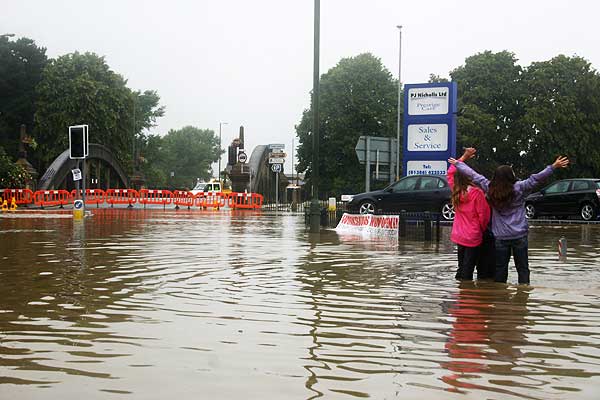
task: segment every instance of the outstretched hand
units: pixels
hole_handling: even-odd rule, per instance
[[[568,158],[563,156],[559,156],[552,165],[552,166],[554,169],[561,168],[565,168],[568,166],[569,162]]]
[[[476,153],[476,149],[472,147],[469,147],[464,149],[464,153],[461,158],[461,160],[466,161],[474,157]]]
[[[450,164],[455,165],[458,163],[458,160],[457,160],[453,158],[449,158],[448,161]]]

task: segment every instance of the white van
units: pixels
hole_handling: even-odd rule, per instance
[[[201,192],[222,192],[221,184],[218,182],[198,182],[195,186],[190,192],[194,194],[195,195]]]

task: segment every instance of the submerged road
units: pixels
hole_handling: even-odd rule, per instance
[[[441,243],[426,243],[416,240],[368,240],[324,231],[317,237],[308,235],[301,215],[284,213],[219,211],[91,209],[93,216],[80,223],[73,221],[70,214],[50,211],[40,215],[0,215],[0,399],[158,399],[173,398],[239,399],[385,398],[430,399],[542,399],[595,398],[600,382],[600,225],[532,226],[529,237],[532,287],[515,286],[516,274],[511,266],[508,285],[485,282],[461,283],[454,281],[455,247],[448,241],[449,227],[443,227]],[[566,236],[569,248],[568,259],[558,260],[556,240]]]

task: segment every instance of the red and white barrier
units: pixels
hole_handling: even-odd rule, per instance
[[[370,236],[398,236],[399,228],[399,215],[374,215],[370,214],[364,215],[359,215],[344,213],[335,230],[340,233],[346,233]]]

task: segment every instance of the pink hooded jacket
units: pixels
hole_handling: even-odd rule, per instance
[[[455,243],[467,247],[475,247],[480,245],[483,240],[483,235],[488,225],[490,218],[490,208],[485,197],[484,193],[480,188],[469,185],[466,198],[463,198],[456,212],[451,234],[451,240]],[[456,167],[451,165],[447,173],[447,177],[450,188],[452,189],[454,185],[454,175],[456,172]]]

